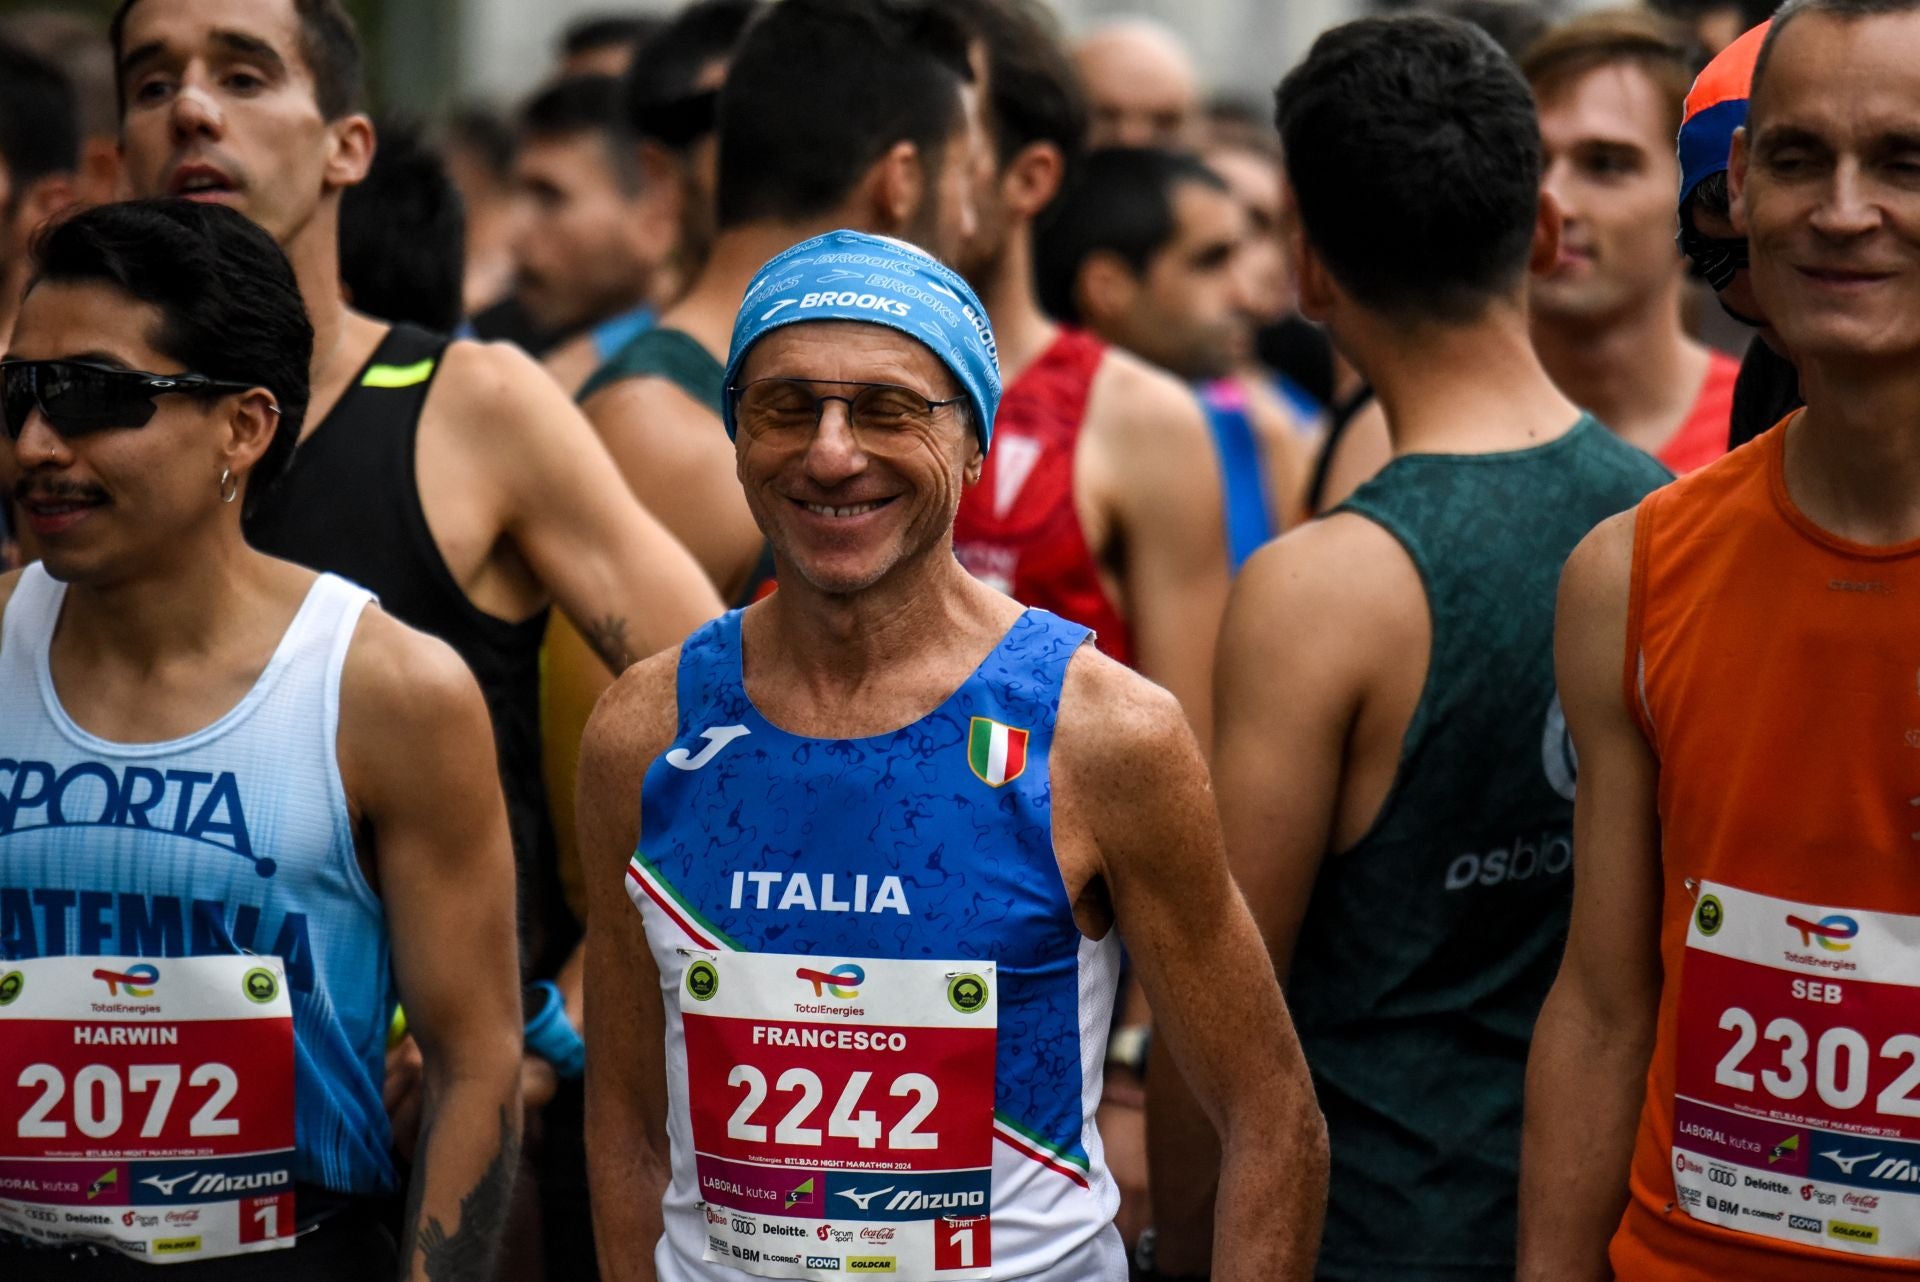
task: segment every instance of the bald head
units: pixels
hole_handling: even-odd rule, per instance
[[[1196,145],[1200,112],[1199,89],[1192,57],[1176,33],[1157,22],[1129,17],[1100,26],[1080,41],[1074,52],[1090,109],[1090,147],[1159,147],[1186,149]]]

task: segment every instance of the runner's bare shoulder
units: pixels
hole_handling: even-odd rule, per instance
[[[340,685],[339,758],[350,801],[362,796],[362,784],[382,789],[390,777],[417,777],[418,766],[446,755],[435,750],[458,737],[479,735],[484,742],[491,739],[490,719],[477,682],[461,657],[446,643],[399,622],[371,601],[358,620],[343,666]]]
[[[1051,756],[1054,774],[1070,784],[1074,809],[1089,815],[1126,813],[1148,793],[1194,778],[1204,784],[1204,772],[1193,772],[1201,755],[1188,721],[1177,700],[1168,691],[1102,654],[1089,642],[1080,647],[1066,669]]]
[[[681,647],[675,646],[630,666],[601,696],[587,724],[581,748],[581,778],[586,780],[591,770],[597,779],[613,778],[636,787],[650,764],[672,744],[678,726],[677,679]]]

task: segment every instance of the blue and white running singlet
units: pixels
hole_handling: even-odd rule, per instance
[[[683,645],[678,676],[678,737],[643,780],[641,842],[627,874],[661,978],[665,1009],[672,1172],[657,1263],[663,1282],[759,1277],[1038,1278],[1060,1282],[1126,1278],[1123,1252],[1111,1222],[1119,1201],[1093,1124],[1118,970],[1117,939],[1087,940],[1078,930],[1053,851],[1049,754],[1066,667],[1088,630],[1030,609],[959,689],[929,716],[892,733],[854,740],[807,739],[776,728],[754,708],[743,687],[739,611],[708,624]]]
[[[56,693],[47,654],[67,589],[37,565],[26,569],[0,620],[0,958],[10,961],[71,955],[160,959],[142,970],[173,990],[164,959],[195,955],[250,953],[281,958],[291,1001],[294,1047],[294,1179],[353,1195],[390,1194],[399,1189],[382,1089],[386,1035],[395,1000],[384,911],[360,873],[337,755],[340,673],[369,592],[328,574],[318,577],[258,681],[235,707],[203,730],[165,743],[127,744],[100,739],[70,720]],[[182,1195],[220,1167],[187,1165]]]

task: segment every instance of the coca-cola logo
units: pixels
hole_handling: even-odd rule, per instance
[[[1849,1207],[1861,1210],[1872,1210],[1877,1208],[1880,1198],[1876,1195],[1850,1193],[1844,1195],[1843,1201]]]
[[[872,1243],[884,1243],[892,1241],[896,1231],[894,1227],[870,1227],[861,1229],[859,1237],[862,1241]]]

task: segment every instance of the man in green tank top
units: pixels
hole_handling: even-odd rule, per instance
[[[1541,150],[1533,101],[1513,64],[1473,26],[1422,16],[1357,21],[1327,32],[1279,88],[1277,117],[1299,216],[1293,247],[1302,302],[1377,392],[1394,442],[1394,461],[1331,514],[1268,545],[1246,565],[1229,609],[1217,657],[1214,773],[1231,859],[1284,979],[1330,1131],[1333,1179],[1318,1276],[1328,1279],[1511,1279],[1523,1076],[1531,1028],[1559,962],[1569,913],[1573,769],[1550,664],[1555,591],[1563,561],[1590,528],[1668,480],[1665,470],[1584,415],[1555,388],[1531,349],[1525,305],[1527,273],[1555,260],[1558,214],[1539,194]],[[1149,1071],[1159,1270],[1173,1276],[1205,1267],[1204,1203],[1219,1159],[1166,1061]]]

